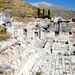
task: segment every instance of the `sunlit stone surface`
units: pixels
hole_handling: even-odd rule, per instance
[[[13,22],[11,27],[8,26],[7,29],[7,31],[11,33],[11,38],[6,41],[1,41],[0,44],[0,69],[4,69],[1,65],[6,63],[10,64],[9,70],[11,68],[12,75],[38,75],[38,72],[41,75],[75,75],[75,54],[73,54],[74,49],[75,51],[75,45],[74,47],[75,42],[75,38],[73,37],[74,27],[70,27],[71,25],[71,23],[65,23],[67,22],[61,23],[60,22],[60,27],[58,26],[59,24],[54,22],[50,22],[50,20],[44,19],[45,20],[39,19],[37,19],[32,22],[27,23],[19,22]],[[64,28],[64,27],[67,27],[65,31]],[[69,34],[69,32],[72,32],[72,34]],[[64,26],[61,25],[64,24]],[[57,29],[58,31],[58,32],[56,31]]]

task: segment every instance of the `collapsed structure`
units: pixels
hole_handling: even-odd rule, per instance
[[[0,25],[4,25],[4,26],[8,25],[11,26],[12,24],[13,17],[12,19],[8,11],[5,12],[1,12],[0,15]]]
[[[0,66],[4,64],[8,66],[7,71],[9,67],[11,74],[16,75],[39,75],[37,74],[44,75],[75,75],[75,60],[74,62],[75,57],[74,50],[75,48],[74,27],[72,22],[66,21],[61,18],[57,18],[59,19],[50,20],[52,21],[46,19],[42,20],[43,19],[36,19],[32,22],[27,23],[21,22],[13,22],[11,27],[8,27],[7,25],[7,31],[11,33],[11,35],[10,39],[5,42],[5,41],[0,42]],[[6,64],[6,63],[10,64],[10,66]],[[1,70],[3,68],[1,67],[0,67]]]

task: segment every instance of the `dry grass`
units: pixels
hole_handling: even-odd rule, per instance
[[[11,15],[14,16],[23,18],[26,17],[37,17],[37,10],[39,10],[35,7],[34,7],[28,3],[22,2],[24,1],[16,0],[0,0],[0,11],[11,10]],[[53,16],[51,13],[51,18]],[[45,13],[47,14],[47,10]],[[42,8],[41,11],[42,13]]]
[[[21,18],[28,17],[37,17],[37,9],[38,8],[34,7],[28,3],[22,2],[24,1],[16,0],[0,0],[0,11],[11,10],[11,15],[17,17],[23,17]],[[75,15],[75,11],[67,9],[60,7],[58,7],[52,6],[48,8],[44,7],[44,9],[47,9],[45,10],[50,9],[51,11],[51,17],[57,16],[57,14],[61,13],[61,16],[66,19],[66,18],[70,18]],[[47,11],[45,12],[47,15]],[[42,12],[42,11],[41,10],[41,12]],[[54,15],[53,16],[53,14],[54,14]]]
[[[10,37],[10,33],[9,35],[6,31],[4,31],[6,28],[0,26],[0,41],[5,40],[6,40]]]
[[[4,40],[5,41],[11,36],[7,34],[0,34],[0,41]]]
[[[33,17],[37,16],[36,11],[37,13],[37,8],[36,8],[29,4],[21,1],[19,0],[10,0],[12,1],[8,0],[0,0],[0,10],[2,11],[7,10],[11,10],[12,11],[11,15],[14,16],[22,17],[22,16],[26,17],[29,16]]]

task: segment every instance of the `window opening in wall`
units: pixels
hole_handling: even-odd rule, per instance
[[[35,32],[35,37],[38,37],[38,32]]]
[[[70,35],[72,35],[72,32],[69,32]]]
[[[59,31],[55,31],[55,36],[59,35]]]
[[[27,35],[27,29],[23,29],[24,33],[24,35]]]

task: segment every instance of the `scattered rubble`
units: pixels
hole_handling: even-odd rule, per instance
[[[61,20],[54,21],[54,19],[51,21],[47,19],[45,20],[39,19],[35,19],[27,23],[23,22],[13,22],[11,27],[9,26],[5,26],[7,27],[7,31],[11,33],[11,38],[6,41],[4,41],[0,42],[0,69],[2,68],[1,64],[2,64],[6,67],[6,64],[7,66],[6,70],[7,68],[8,70],[9,65],[4,63],[9,63],[11,68],[12,68],[12,72],[11,70],[12,75],[44,75],[75,75],[75,60],[74,62],[75,56],[75,47],[74,28],[71,24],[73,23],[69,22],[64,21],[61,17]]]

